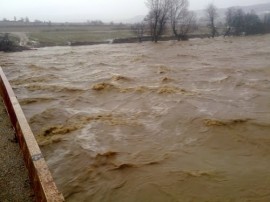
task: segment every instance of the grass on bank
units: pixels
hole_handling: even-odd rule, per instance
[[[44,31],[28,33],[29,40],[34,41],[38,41],[41,46],[48,45],[67,45],[69,41],[70,42],[99,42],[117,38],[122,38],[135,36],[132,34],[130,30],[115,30],[101,31],[95,30],[97,31],[81,30],[52,30],[48,31],[44,30]]]
[[[52,26],[44,25],[40,25],[8,26],[0,26],[0,33],[26,33],[30,41],[34,41],[41,46],[67,45],[69,41],[70,42],[100,42],[112,39],[119,38],[124,38],[133,37],[134,35],[131,30],[129,25],[119,25],[117,24],[113,25],[50,25]]]
[[[66,45],[70,42],[100,42],[117,38],[121,38],[130,37],[134,36],[130,29],[130,27],[125,25],[120,26],[118,25],[102,25],[96,26],[94,25],[90,26],[84,25],[78,26],[74,26],[61,26],[41,27],[37,27],[30,32],[28,32],[28,36],[30,41],[36,41],[42,46]]]

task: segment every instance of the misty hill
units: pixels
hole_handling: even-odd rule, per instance
[[[270,3],[265,3],[267,4],[259,4],[251,6],[240,7],[246,12],[249,12],[253,10],[259,15],[267,13],[270,13]]]
[[[128,19],[127,19],[123,21],[125,23],[132,24],[136,23],[141,22],[144,20],[145,16],[143,15],[139,15],[132,18]]]
[[[263,17],[265,14],[270,13],[270,3],[265,3],[267,4],[259,4],[247,6],[233,6],[233,8],[240,9],[247,13],[249,12],[253,12],[253,11],[260,16]],[[220,8],[218,9],[219,17],[219,21],[224,21],[225,19],[225,15],[228,8]],[[202,23],[205,17],[205,10],[197,10],[195,12],[198,18]]]
[[[262,16],[267,13],[270,13],[270,3],[265,3],[267,4],[258,4],[247,6],[232,6],[235,8],[243,9],[244,12],[249,12],[253,11],[260,16]],[[139,15],[129,19],[125,20],[122,22],[129,23],[135,23],[143,21],[143,20],[145,16],[143,15]],[[225,15],[227,8],[219,8],[218,10],[219,16],[219,20],[222,21],[225,19]],[[196,14],[198,19],[202,22],[203,22],[203,18],[205,17],[205,10],[197,10],[193,12],[197,13]]]

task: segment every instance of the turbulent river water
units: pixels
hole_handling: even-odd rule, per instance
[[[188,42],[169,42],[133,44],[105,45],[77,47],[51,47],[18,53],[0,54],[0,63],[12,85],[47,161],[57,184],[67,201],[163,202],[168,201],[270,201],[270,39],[270,35],[263,36],[209,39],[195,39]]]

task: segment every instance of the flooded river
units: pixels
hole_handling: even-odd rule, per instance
[[[264,36],[209,39],[195,39],[188,42],[163,42],[156,44],[148,42],[141,44],[127,44],[74,47],[52,47],[18,53],[0,54],[0,63],[12,85],[47,161],[57,184],[67,201],[157,202],[192,201],[270,201],[270,39],[270,35]]]

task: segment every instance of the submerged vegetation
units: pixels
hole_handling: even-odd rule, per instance
[[[4,34],[4,35],[0,37],[0,51],[8,52],[13,50],[15,45],[15,43],[9,38],[9,34],[5,33],[7,34]]]
[[[7,52],[15,52],[24,50],[28,50],[30,48],[24,47],[19,45],[18,40],[17,38],[12,36],[12,37],[7,33],[3,34],[5,35],[0,35],[0,51]]]

